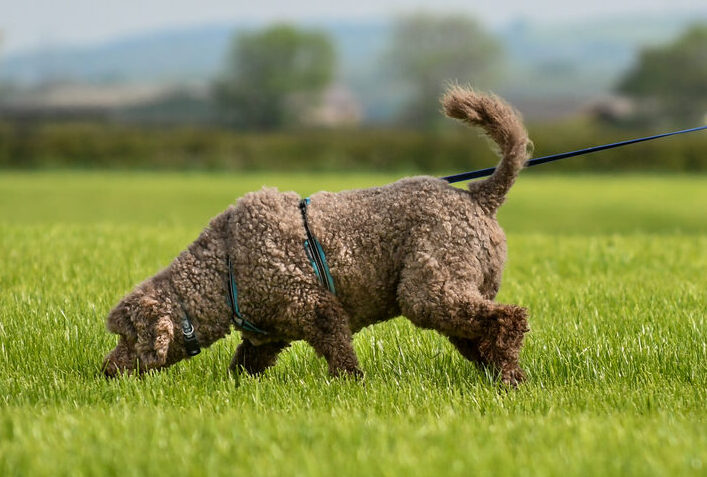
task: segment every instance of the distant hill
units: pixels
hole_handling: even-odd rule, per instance
[[[520,20],[512,23],[498,32],[504,40],[510,55],[509,61],[512,72],[522,77],[509,80],[506,86],[511,94],[539,96],[590,96],[605,92],[613,87],[619,76],[632,66],[641,49],[670,41],[691,24],[698,21],[707,22],[707,7],[701,15],[676,14],[665,16],[640,15],[633,17],[603,18],[591,19],[581,23],[539,25]]]
[[[707,8],[703,15],[641,16],[633,18],[595,19],[566,25],[550,24],[544,25],[518,20],[495,30],[507,49],[508,72],[495,90],[514,98],[589,98],[607,91],[631,64],[640,48],[670,40],[689,24],[700,18],[707,22]],[[251,24],[220,24],[139,35],[89,47],[54,47],[6,56],[0,63],[0,80],[22,85],[53,81],[101,83],[163,83],[176,84],[206,82],[218,73],[233,35],[258,26]],[[388,77],[380,57],[386,46],[391,31],[390,21],[337,21],[304,25],[322,29],[330,33],[339,52],[338,81],[350,89],[363,105],[365,116],[370,119],[386,119],[401,99],[400,85]]]
[[[138,35],[89,47],[49,47],[18,54],[9,55],[0,61],[0,80],[24,84],[48,81],[128,82],[179,82],[210,79],[219,71],[231,41],[235,35],[258,27],[252,24],[221,24]],[[389,28],[388,22],[362,23],[334,22],[309,26],[324,30],[331,34],[338,48],[343,70],[369,61],[371,52],[376,52],[386,39]]]
[[[212,25],[199,28],[167,31],[135,36],[89,47],[51,47],[9,56],[0,63],[0,79],[24,84],[48,81],[125,82],[179,82],[206,79],[213,75],[222,60],[234,29],[234,25]]]

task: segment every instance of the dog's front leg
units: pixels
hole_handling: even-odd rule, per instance
[[[249,374],[255,375],[260,374],[270,367],[275,364],[278,354],[285,348],[289,346],[289,342],[281,341],[267,343],[257,346],[253,344],[248,340],[244,338],[242,342],[238,347],[235,353],[229,368],[231,372],[237,373],[241,370],[245,371]]]
[[[316,306],[313,318],[306,330],[306,341],[314,348],[317,353],[325,358],[328,364],[330,376],[336,376],[346,375],[360,378],[363,374],[358,366],[358,361],[353,348],[352,333],[349,324],[348,316],[336,299],[327,297]]]

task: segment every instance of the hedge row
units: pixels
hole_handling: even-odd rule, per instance
[[[103,124],[59,123],[9,124],[0,124],[0,168],[101,168],[260,170],[371,170],[439,173],[469,170],[494,164],[496,160],[486,141],[473,132],[461,127],[435,133],[387,129],[296,131],[264,134],[235,132],[215,129],[179,128],[161,128]],[[544,168],[548,171],[613,171],[626,170],[694,172],[707,170],[707,132],[699,132],[607,151],[566,161]],[[536,157],[649,134],[655,131],[615,129],[590,123],[575,122],[556,125],[539,125],[529,129],[535,144]]]

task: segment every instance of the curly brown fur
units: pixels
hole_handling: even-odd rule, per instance
[[[514,385],[525,377],[517,362],[524,334],[528,331],[525,308],[495,303],[506,255],[505,237],[494,215],[527,158],[529,141],[521,122],[510,107],[497,98],[454,87],[442,102],[448,115],[482,127],[497,144],[503,157],[496,172],[487,180],[471,184],[468,191],[455,188],[444,181],[430,177],[407,178],[386,186],[338,193],[321,192],[312,196],[308,212],[309,228],[322,244],[336,286],[336,296],[327,291],[318,281],[302,246],[306,236],[296,194],[267,188],[246,195],[213,220],[196,241],[163,271],[140,285],[111,311],[108,317],[108,329],[121,336],[117,347],[106,357],[104,368],[107,375],[161,368],[187,357],[179,323],[186,312],[203,347],[230,333],[227,257],[233,262],[241,312],[258,327],[269,332],[264,336],[245,331],[230,368],[259,374],[274,363],[279,352],[294,340],[305,340],[328,362],[330,375],[361,375],[351,336],[363,327],[403,314],[416,325],[442,332],[466,358],[496,371],[503,382]]]

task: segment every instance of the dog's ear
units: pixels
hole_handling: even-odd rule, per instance
[[[119,302],[110,312],[106,320],[107,329],[111,332],[122,336],[130,342],[134,342],[137,336],[130,316],[131,312],[131,307],[129,303],[128,296]]]
[[[141,367],[146,370],[160,367],[165,364],[169,347],[174,335],[174,327],[169,313],[161,303],[148,293],[139,299],[136,312],[131,316],[137,335],[136,351]]]

